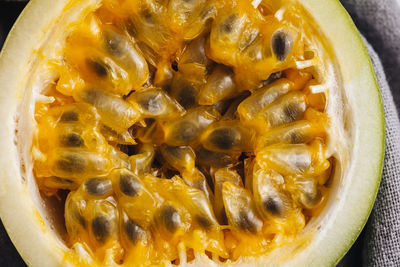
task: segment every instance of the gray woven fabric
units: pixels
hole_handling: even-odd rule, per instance
[[[386,148],[385,163],[380,188],[374,208],[368,224],[364,243],[363,260],[364,266],[400,266],[400,190],[400,124],[390,89],[386,81],[386,77],[381,64],[377,55],[369,44],[366,44],[375,68],[376,73],[380,87],[384,105],[386,125]]]
[[[365,41],[373,63],[380,87],[384,105],[386,125],[386,149],[385,162],[381,184],[375,205],[364,234],[358,241],[358,247],[362,248],[362,254],[349,253],[339,265],[344,267],[357,265],[370,266],[400,266],[400,126],[398,114],[393,99],[392,93],[394,94],[398,110],[400,111],[400,18],[400,1],[394,0],[343,0],[342,3],[347,9],[368,41]]]
[[[398,111],[400,113],[400,38],[400,0],[341,0],[341,2],[351,15],[358,28],[374,48],[382,62],[383,68],[386,74],[387,80],[392,91]]]

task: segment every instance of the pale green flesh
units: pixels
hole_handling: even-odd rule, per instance
[[[340,206],[330,218],[329,223],[321,234],[307,247],[286,264],[292,266],[331,266],[338,262],[352,245],[361,231],[371,211],[377,192],[383,165],[384,147],[384,118],[382,104],[377,83],[369,57],[358,31],[338,0],[299,0],[315,21],[322,33],[326,36],[336,58],[345,87],[346,96],[351,107],[355,128],[354,147],[351,168],[346,178],[346,185],[340,193]],[[17,148],[14,144],[15,115],[24,93],[24,83],[29,73],[31,59],[35,58],[34,49],[38,43],[43,42],[43,31],[50,25],[55,25],[67,0],[32,0],[18,20],[9,36],[0,56],[0,113],[3,125],[0,135],[0,146],[3,154],[0,158],[0,216],[14,244],[29,266],[57,266],[66,264],[67,259],[63,259],[66,248],[44,224],[40,224],[36,210],[37,202],[33,200],[27,184],[16,178],[21,176],[20,165]],[[249,261],[248,264],[265,265],[262,259],[255,262]]]

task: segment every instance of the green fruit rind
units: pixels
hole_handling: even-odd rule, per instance
[[[351,18],[339,1],[301,0],[299,1],[312,16],[316,23],[329,41],[341,70],[341,74],[345,85],[345,91],[353,110],[355,123],[357,123],[354,150],[352,171],[347,178],[351,177],[352,181],[344,196],[346,205],[336,216],[332,225],[334,229],[326,230],[330,233],[317,245],[315,251],[304,258],[305,266],[335,266],[350,248],[359,235],[367,221],[372,209],[378,190],[384,162],[385,132],[385,123],[383,105],[378,84],[369,54],[359,33]]]
[[[305,249],[297,253],[284,265],[293,266],[331,266],[337,263],[352,245],[364,226],[371,211],[378,189],[383,166],[384,150],[384,118],[383,107],[378,85],[368,53],[356,28],[348,14],[337,0],[299,0],[314,20],[328,41],[338,65],[353,118],[354,138],[351,167],[346,176],[346,180],[337,198],[338,206],[331,215],[325,227],[310,243]],[[32,185],[33,181],[22,177],[21,163],[18,148],[15,143],[16,115],[25,92],[25,87],[32,65],[38,55],[36,50],[45,38],[48,29],[60,22],[61,15],[68,0],[31,0],[15,24],[8,37],[0,55],[0,117],[2,121],[0,136],[0,217],[18,251],[29,266],[65,266],[77,264],[77,259],[72,256],[66,256],[69,250],[46,224],[39,212],[40,200],[37,192]],[[239,260],[238,264],[265,266],[265,257],[244,262]],[[202,257],[192,265],[211,264],[207,257]]]
[[[0,116],[2,120],[0,135],[0,217],[13,243],[28,266],[60,266],[60,256],[63,252],[63,245],[59,242],[55,242],[54,234],[46,227],[37,210],[35,201],[31,198],[31,191],[26,180],[21,178],[21,168],[17,148],[15,144],[16,113],[24,91],[22,84],[27,77],[30,61],[33,57],[34,51],[43,36],[45,27],[56,20],[56,15],[60,13],[63,8],[63,1],[44,0],[30,1],[15,23],[4,45],[0,55]],[[47,14],[54,14],[53,17]]]

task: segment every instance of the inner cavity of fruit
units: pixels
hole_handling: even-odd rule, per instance
[[[104,0],[98,8],[70,27],[60,57],[51,60],[50,68],[59,74],[57,80],[42,92],[53,100],[36,104],[35,117],[37,125],[33,148],[35,177],[42,193],[51,196],[67,191],[64,217],[69,247],[79,242],[101,263],[159,264],[165,261],[179,263],[183,251],[191,261],[198,252],[216,261],[235,260],[243,256],[259,256],[295,238],[310,220],[319,213],[327,199],[327,184],[334,161],[326,155],[329,119],[325,112],[327,92],[324,83],[321,45],[312,30],[312,23],[298,4],[292,1],[283,1],[279,6],[274,2],[264,1],[257,5],[246,0],[228,1],[219,0],[165,1],[139,0]]]

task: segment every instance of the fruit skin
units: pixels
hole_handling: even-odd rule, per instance
[[[313,253],[307,254],[307,248],[299,259],[299,262],[303,262],[310,266],[332,266],[337,264],[350,248],[357,238],[366,223],[373,206],[378,190],[383,167],[385,140],[385,123],[382,99],[380,93],[378,84],[372,64],[362,39],[350,16],[338,1],[300,0],[302,4],[309,12],[329,41],[340,66],[344,84],[350,102],[357,103],[353,108],[354,116],[357,126],[354,148],[356,157],[352,169],[346,177],[352,179],[350,187],[344,191],[345,205],[330,224],[335,226],[320,243],[314,243]],[[346,222],[346,218],[354,220]],[[324,255],[323,258],[317,255]]]
[[[367,51],[357,30],[348,14],[337,0],[299,0],[312,17],[326,37],[332,48],[331,52],[336,58],[352,113],[354,124],[347,127],[355,127],[351,167],[342,185],[331,214],[320,230],[314,230],[320,233],[306,242],[310,242],[303,251],[287,253],[287,266],[331,266],[338,262],[354,242],[364,225],[372,208],[378,190],[384,155],[384,115],[378,86]],[[17,249],[29,266],[63,266],[84,264],[85,256],[80,260],[62,243],[45,223],[46,217],[34,186],[32,177],[21,178],[19,151],[14,143],[16,122],[15,117],[25,93],[25,85],[31,65],[38,53],[35,49],[44,40],[48,29],[60,22],[60,14],[65,11],[71,11],[71,4],[66,8],[68,0],[31,0],[17,21],[9,35],[0,56],[0,117],[2,121],[0,136],[0,217]],[[240,260],[235,265],[243,264],[251,266],[271,263],[275,265],[274,257],[286,252],[279,248],[268,258],[263,257]],[[205,256],[193,263],[201,266],[210,261]],[[83,3],[73,2],[86,6],[95,4],[95,0]],[[26,130],[29,135],[29,128],[18,131]]]

